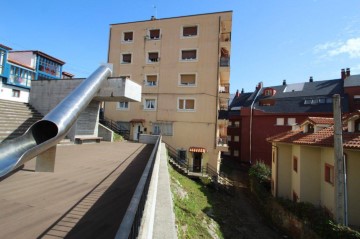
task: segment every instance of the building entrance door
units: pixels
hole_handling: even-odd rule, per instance
[[[139,135],[142,133],[144,132],[142,132],[143,128],[142,130],[142,125],[140,124],[134,124],[133,135],[133,139],[134,141],[138,141],[139,139]]]
[[[201,172],[202,157],[202,153],[196,152],[194,152],[193,155],[193,172]]]

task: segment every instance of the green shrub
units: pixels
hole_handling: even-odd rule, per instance
[[[116,133],[114,133],[113,136],[113,141],[116,142],[120,142],[124,140],[123,136],[120,135]]]
[[[259,183],[269,182],[271,178],[271,170],[269,166],[268,166],[263,162],[256,162],[256,164],[252,165],[249,170],[249,176],[253,177],[257,179]]]

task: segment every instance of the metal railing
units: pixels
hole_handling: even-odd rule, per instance
[[[119,126],[116,121],[114,121],[105,117],[101,117],[103,118],[100,118],[99,122],[105,126],[109,128],[116,133],[122,136],[126,139],[129,140],[130,136],[130,130],[124,128]]]
[[[141,224],[144,209],[147,198],[149,187],[154,165],[160,145],[161,139],[160,135],[152,152],[149,160],[140,179],[125,215],[123,219],[115,237],[116,239],[120,239],[137,238]]]

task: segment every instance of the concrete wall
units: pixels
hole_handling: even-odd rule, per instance
[[[156,144],[157,141],[159,137],[158,135],[154,135],[140,134],[139,142],[141,143],[148,144]]]
[[[113,138],[114,132],[110,130],[110,129],[106,127],[101,124],[98,124],[98,136],[103,138],[104,142],[105,141],[113,142]]]

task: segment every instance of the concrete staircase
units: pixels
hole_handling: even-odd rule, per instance
[[[24,103],[4,100],[0,100],[0,142],[6,140],[15,138],[21,136],[32,124],[44,117],[28,104]]]

